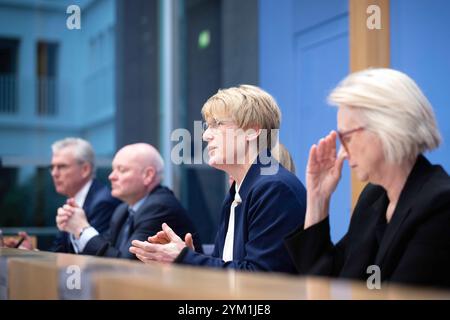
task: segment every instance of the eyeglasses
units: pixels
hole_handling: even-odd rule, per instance
[[[58,165],[50,165],[48,168],[50,172],[52,172],[56,169],[58,171],[65,171],[71,166],[67,164],[60,164]]]
[[[351,140],[350,138],[351,134],[352,134],[359,131],[365,130],[365,126],[362,126],[349,130],[341,132],[342,131],[337,130],[337,134],[341,144],[348,155],[349,153],[349,151],[348,146]]]
[[[220,120],[216,118],[214,118],[213,116],[212,121],[203,123],[203,129],[205,132],[208,128],[212,130],[217,130],[220,126],[233,123],[233,121],[231,120]]]
[[[67,170],[74,165],[77,164],[81,165],[83,163],[81,162],[74,162],[76,163],[68,164],[59,164],[51,165],[47,168],[49,169],[50,173],[54,171],[55,169],[62,172]]]

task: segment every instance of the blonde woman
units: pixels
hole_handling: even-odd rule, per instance
[[[278,165],[277,161],[267,155],[274,142],[272,132],[279,130],[281,114],[278,106],[273,98],[266,92],[256,86],[242,85],[242,86],[221,90],[205,103],[201,111],[208,126],[202,138],[208,142],[209,165],[225,172],[235,179],[224,202],[212,257],[193,251],[189,234],[183,241],[165,224],[162,231],[150,238],[148,242],[133,241],[130,251],[145,263],[152,260],[192,265],[253,271],[270,271],[295,273],[295,268],[284,245],[283,240],[298,224],[303,225],[306,202],[305,188],[295,175]]]

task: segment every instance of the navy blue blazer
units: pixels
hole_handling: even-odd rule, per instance
[[[197,233],[187,213],[170,189],[162,186],[158,186],[149,193],[149,195],[134,216],[134,225],[128,240],[122,247],[118,248],[116,245],[117,238],[128,216],[128,204],[124,203],[117,207],[112,217],[108,231],[103,235],[98,235],[89,240],[82,253],[91,255],[120,258],[137,259],[135,255],[129,252],[132,240],[146,241],[149,236],[152,236],[162,229],[162,225],[165,221],[182,239],[188,231],[193,234],[194,244],[195,248],[201,252],[201,244]]]
[[[222,257],[231,206],[235,193],[234,182],[224,201],[222,210],[222,214],[212,256],[208,256],[197,253],[185,247],[175,261],[176,263],[224,268],[229,268],[253,271],[269,271],[295,273],[296,269],[282,240],[297,227],[304,224],[304,219],[306,208],[306,190],[297,177],[280,165],[278,171],[271,175],[265,175],[260,173],[270,165],[262,165],[258,158],[250,168],[240,188],[239,193],[242,201],[235,209],[235,224],[233,254],[233,261],[223,262]]]
[[[92,226],[100,233],[105,232],[108,228],[112,214],[121,201],[111,196],[111,192],[110,189],[97,180],[94,179],[89,189],[82,209],[85,211],[88,222]],[[75,253],[73,246],[70,240],[69,233],[60,231],[57,235],[51,251],[67,253]]]

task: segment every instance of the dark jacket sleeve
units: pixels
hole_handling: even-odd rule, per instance
[[[113,244],[112,234],[108,231],[104,236],[99,235],[91,238],[82,252],[86,254],[101,256],[133,259],[137,259],[135,255],[129,252],[129,248],[132,240],[146,241],[148,237],[154,235],[161,230],[163,222],[165,222],[175,230],[176,234],[180,229],[176,222],[180,223],[174,208],[160,205],[155,205],[148,208],[145,213],[136,222],[135,228],[130,238],[128,245],[123,248],[116,248]]]
[[[112,245],[111,241],[109,241],[101,235],[98,235],[89,240],[89,241],[86,245],[82,253],[85,254],[100,256],[118,258],[122,258],[135,259],[135,256],[125,251],[122,251]],[[142,238],[137,240],[143,240]]]
[[[324,220],[304,230],[302,226],[285,238],[285,244],[296,267],[298,273],[325,276],[338,276],[340,273],[345,263],[349,244],[352,232],[360,227],[361,223],[365,220],[365,215],[369,206],[380,198],[380,188],[370,185],[364,188],[359,197],[351,218],[349,228],[347,232],[341,240],[334,246],[330,236],[330,224],[328,215]]]
[[[120,201],[116,199],[109,196],[110,197],[103,198],[102,200],[95,204],[95,206],[92,210],[93,213],[89,220],[90,225],[93,227],[101,234],[105,233],[108,230],[112,214],[116,208],[120,203]]]
[[[344,262],[345,249],[347,240],[347,236],[341,239],[338,244],[334,245],[331,240],[330,235],[329,216],[320,222],[306,229],[302,226],[285,239],[285,243],[298,272],[301,274],[308,274],[328,276],[336,276],[341,269]]]
[[[248,208],[248,212],[243,212],[247,218],[246,223],[247,238],[245,243],[234,244],[245,246],[245,255],[243,259],[224,262],[221,257],[217,257],[219,243],[216,240],[215,249],[213,256],[208,256],[194,252],[185,248],[180,254],[175,261],[177,263],[243,270],[262,271],[295,272],[294,266],[283,243],[283,238],[293,230],[299,224],[303,225],[306,203],[305,199],[300,200],[292,191],[288,186],[280,182],[276,182],[272,184],[267,184],[255,189],[246,201],[250,201]]]

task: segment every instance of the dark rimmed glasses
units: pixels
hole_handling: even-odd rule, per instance
[[[75,165],[81,165],[85,162],[83,161],[75,161],[74,163],[68,164],[52,164],[48,166],[48,169],[50,172],[51,173],[55,170],[63,172],[64,171],[66,171],[71,167]]]
[[[211,122],[204,122],[203,125],[203,129],[205,132],[208,128],[213,130],[213,131],[217,130],[220,126],[233,123],[233,120],[220,120],[216,118],[213,117]]]

